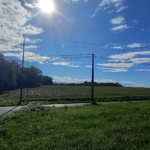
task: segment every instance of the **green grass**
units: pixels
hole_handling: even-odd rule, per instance
[[[50,107],[45,108],[40,106],[36,107],[35,106],[31,106],[27,108],[23,111],[8,115],[1,118],[0,123],[0,143],[1,149],[21,150],[45,149],[60,150],[149,150],[150,148],[150,102],[144,102],[134,103],[130,102],[126,103],[103,105],[93,106],[91,105],[87,106],[70,108],[66,107],[62,108],[48,108]]]
[[[27,93],[27,89],[23,89],[23,98],[24,102],[20,104],[23,105],[30,103],[36,103],[40,102],[43,104],[65,103],[73,103],[90,102],[91,94],[91,87],[87,86],[40,86],[42,87],[32,88],[28,89],[28,95]],[[139,88],[121,87],[95,87],[95,91],[94,96],[95,94],[95,99],[97,102],[106,101],[122,101],[141,100],[150,100],[150,88]],[[14,105],[19,101],[20,97],[20,90],[16,90],[0,96],[0,106],[9,106]]]
[[[1,96],[0,97],[0,107],[3,106],[16,106],[18,104],[18,100],[12,100],[6,99]]]

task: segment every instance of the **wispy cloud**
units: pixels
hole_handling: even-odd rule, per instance
[[[82,83],[86,81],[90,82],[92,80],[90,79],[80,79],[69,77],[71,76],[59,77],[54,76],[52,77],[54,82],[67,83]],[[115,82],[113,80],[109,79],[104,79],[100,80],[96,80],[94,81],[104,83],[111,82]]]
[[[103,70],[103,72],[122,72],[129,71],[127,70],[135,65],[143,64],[148,63],[150,63],[150,58],[146,57],[141,58],[143,57],[138,58],[135,56],[140,55],[150,55],[150,51],[143,51],[139,52],[131,52],[120,54],[112,55],[107,58],[111,59],[108,61],[112,63],[108,63],[98,64],[96,65],[102,66],[107,68],[102,68]]]
[[[144,32],[150,32],[150,29],[148,29],[142,28],[141,31]]]
[[[86,65],[87,68],[92,68],[92,66]]]
[[[119,16],[110,20],[111,24],[121,24],[125,23],[125,18],[123,16]]]
[[[116,12],[120,12],[129,7],[125,6],[120,6],[122,7],[118,7],[118,10],[117,8]]]
[[[137,55],[150,55],[150,51],[141,51],[139,52],[130,52],[121,54],[117,54],[109,56],[110,59],[113,59],[110,61],[120,62],[118,61],[125,62],[127,60],[129,60],[136,56]]]
[[[133,20],[134,23],[137,24],[139,23],[139,20]]]
[[[124,23],[126,22],[124,17],[123,16],[119,16],[110,20],[111,24],[115,25],[119,25],[118,26],[112,27],[111,30],[114,31],[121,31],[129,28],[133,28],[134,27],[130,27]]]
[[[137,69],[134,71],[150,71],[150,69]]]
[[[128,7],[124,5],[124,0],[102,0],[101,2],[96,9],[93,15],[94,18],[97,12],[98,12],[100,8],[108,9],[109,8],[111,4],[113,4],[115,9],[116,9],[116,12],[119,12],[127,8]],[[112,14],[112,11],[111,12]]]
[[[117,72],[115,73],[120,72],[125,72],[129,71],[125,68],[104,68],[103,72]]]
[[[142,43],[135,43],[127,45],[128,48],[137,48],[142,47]]]
[[[34,62],[45,63],[43,62],[48,61],[52,60],[50,57],[46,56],[41,56],[32,52],[25,51],[24,55],[25,57],[25,61]],[[22,52],[18,53],[3,53],[5,57],[15,57],[19,59],[20,60],[22,60],[22,54],[23,56]]]
[[[121,31],[132,27],[127,26],[129,25],[123,24],[125,25],[120,25],[112,28],[111,30],[114,31]]]
[[[125,1],[123,0],[102,0],[100,4],[101,8],[103,6],[107,6],[111,4],[115,4],[115,6],[117,2],[118,3]]]
[[[123,47],[121,46],[115,46],[112,48],[117,49],[123,49]]]
[[[96,65],[108,67],[119,68],[129,68],[134,65],[131,63],[107,63],[105,64],[98,64]]]
[[[64,66],[73,67],[77,68],[75,67],[81,67],[78,65],[74,65],[70,62],[60,61],[62,62],[54,62],[53,65],[57,65]]]
[[[150,58],[133,58],[129,60],[131,62],[135,64],[149,63],[150,63]]]
[[[143,87],[145,85],[143,84],[142,84],[134,82],[121,82],[121,84],[125,86],[136,87]]]
[[[80,0],[64,0],[62,1],[71,2],[71,1],[74,2],[78,2]],[[84,0],[84,2],[88,2],[88,0]]]

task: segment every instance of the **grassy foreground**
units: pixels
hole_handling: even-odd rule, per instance
[[[70,108],[66,107],[62,108],[46,108],[39,106],[30,106],[19,112],[5,116],[0,120],[0,146],[3,150],[7,149],[18,150],[22,149],[27,150],[40,149],[69,150],[150,150],[150,102],[142,102],[136,103],[128,102],[130,103],[125,103],[105,105],[91,106],[92,105],[87,106]]]

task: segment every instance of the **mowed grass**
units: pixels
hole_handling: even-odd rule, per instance
[[[150,150],[150,102],[142,102],[134,103],[130,102],[126,103],[93,106],[91,105],[87,106],[70,108],[66,107],[62,108],[48,107],[45,108],[40,106],[31,106],[27,108],[23,111],[8,115],[1,118],[0,123],[0,149],[23,150],[43,149],[64,150]]]
[[[41,102],[43,104],[65,103],[73,103],[86,102],[90,102],[91,98],[91,87],[89,86],[41,86],[41,87],[25,89],[23,91],[23,98],[24,102],[20,105],[25,105],[32,102],[33,103]],[[150,100],[150,88],[140,88],[122,87],[95,87],[94,92],[95,90],[94,94],[95,100],[99,102],[104,101],[115,101],[134,100]],[[20,92],[21,91],[17,90],[16,91],[10,92],[1,96],[0,97],[0,106],[7,106],[14,105],[19,101],[20,97]]]

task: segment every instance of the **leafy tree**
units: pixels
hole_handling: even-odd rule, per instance
[[[23,79],[22,76],[22,67],[15,61],[11,61],[11,62],[4,59],[4,55],[0,53],[0,92],[6,90],[14,89],[16,88],[20,88],[23,80],[23,87],[26,88],[35,87],[41,85],[52,85],[53,83],[52,78],[47,76],[43,76],[41,70],[33,66],[27,67],[24,68],[23,75]]]
[[[53,82],[51,77],[46,76],[42,76],[42,85],[53,85]]]
[[[0,93],[3,89],[3,85],[5,73],[4,72],[5,64],[4,55],[0,53]]]

